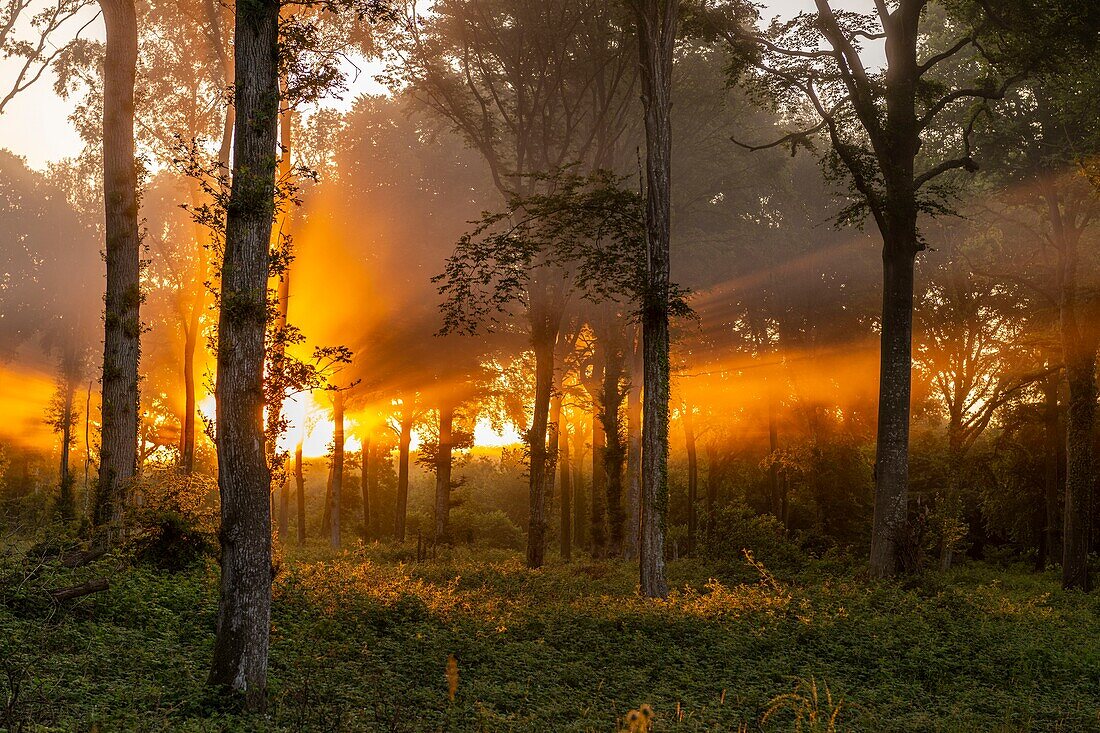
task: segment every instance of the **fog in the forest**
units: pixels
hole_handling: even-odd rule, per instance
[[[320,39],[341,49],[383,54],[369,65],[391,91],[345,99],[339,112],[307,95],[288,116],[293,189],[275,228],[292,241],[287,319],[301,336],[286,348],[309,365],[317,348],[347,347],[351,361],[325,366],[326,386],[289,397],[280,448],[320,460],[332,453],[334,397],[343,400],[347,451],[359,451],[365,441],[396,451],[402,422],[410,422],[412,450],[438,439],[440,407],[457,408],[456,423],[484,455],[519,454],[531,413],[534,377],[523,298],[506,304],[472,334],[444,333],[440,276],[460,240],[486,212],[501,211],[530,174],[609,168],[625,191],[638,191],[644,142],[632,51],[592,26],[585,39],[605,55],[602,108],[498,134],[530,138],[522,175],[497,141],[471,138],[470,107],[433,88],[433,59],[408,59],[417,47],[347,36]],[[879,231],[829,157],[827,140],[750,151],[745,147],[782,137],[798,120],[791,110],[750,93],[731,76],[729,49],[704,33],[680,42],[673,94],[672,276],[691,311],[673,321],[672,398],[673,524],[685,523],[685,483],[701,461],[713,491],[783,515],[784,522],[853,540],[869,517],[878,390],[882,269]],[[1042,493],[1043,454],[1031,433],[1041,430],[1044,404],[1065,411],[1058,380],[1059,226],[1069,225],[1079,237],[1075,286],[1088,303],[1096,273],[1095,192],[1079,167],[1026,152],[1026,115],[1043,116],[1020,91],[973,131],[974,174],[950,173],[938,204],[921,213],[913,337],[913,486],[929,498],[945,487],[961,454],[975,467],[959,514],[984,523],[991,536],[1022,541],[1029,501]],[[87,76],[93,61],[76,53],[58,70],[86,151],[40,171],[29,169],[17,150],[0,155],[0,213],[5,241],[0,260],[0,438],[10,471],[25,470],[34,491],[46,490],[59,448],[56,411],[65,394],[74,395],[73,458],[80,464],[96,451],[103,266],[96,120],[102,100]],[[140,215],[143,238],[140,461],[145,466],[179,461],[186,413],[184,362],[193,347],[198,466],[212,471],[213,356],[218,239],[199,218],[217,184],[209,170],[187,170],[187,151],[213,160],[221,137],[221,83],[214,51],[208,47],[187,65],[172,57],[172,43],[202,43],[181,9],[148,11],[139,84],[137,137],[143,172]],[[637,311],[628,296],[598,297],[571,283],[564,290],[555,379],[565,432],[590,450],[606,345],[617,349],[622,412],[636,387]],[[446,54],[452,16],[445,10],[422,30]],[[552,138],[551,127],[568,123],[576,139]],[[952,146],[946,132],[928,146]],[[768,8],[789,15],[798,3]]]

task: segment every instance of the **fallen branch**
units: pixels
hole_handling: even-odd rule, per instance
[[[54,589],[48,591],[53,600],[57,603],[59,603],[103,591],[108,589],[109,583],[108,578],[97,578],[78,585]]]
[[[107,554],[108,546],[104,544],[85,551],[78,550],[64,554],[61,558],[61,564],[67,568],[74,568],[82,566],[92,562]]]

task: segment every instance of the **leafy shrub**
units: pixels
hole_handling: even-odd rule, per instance
[[[503,511],[497,510],[486,512],[480,512],[464,507],[457,507],[450,512],[450,529],[453,540],[457,543],[469,544],[500,549],[522,549],[525,545],[525,537],[522,531]]]
[[[770,569],[783,573],[789,573],[802,569],[807,564],[808,558],[802,548],[788,536],[782,524],[772,514],[760,515],[743,506],[732,505],[718,510],[715,519],[715,530],[710,541],[705,544],[705,555],[722,564],[735,567],[743,567],[743,550],[749,550],[761,562]]]
[[[185,474],[173,467],[158,467],[146,472],[140,484],[142,502],[138,511],[133,514],[132,520],[137,526],[134,543],[134,556],[136,560],[165,571],[178,572],[208,557],[215,557],[217,552],[217,486],[214,477],[197,474]]]

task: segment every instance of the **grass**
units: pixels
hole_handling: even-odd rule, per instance
[[[665,602],[636,597],[634,571],[628,563],[558,563],[538,572],[527,571],[516,553],[463,551],[418,565],[398,562],[393,550],[377,545],[334,556],[319,548],[290,552],[276,581],[270,673],[270,712],[261,719],[231,712],[203,686],[213,638],[217,574],[212,563],[173,575],[138,567],[117,574],[110,590],[57,609],[43,598],[42,587],[80,580],[93,570],[46,570],[24,583],[8,582],[0,609],[0,701],[9,700],[0,722],[22,730],[341,731],[629,731],[624,719],[631,710],[652,706],[655,731],[1100,731],[1100,601],[1094,596],[1060,591],[1053,575],[975,565],[896,583],[872,583],[840,565],[818,565],[778,581],[750,566],[720,570],[688,560],[669,567],[676,590]],[[457,659],[458,687],[449,701],[448,659]]]

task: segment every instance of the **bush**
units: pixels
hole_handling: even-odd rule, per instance
[[[772,514],[758,515],[745,506],[731,505],[716,511],[715,528],[712,539],[704,544],[705,556],[733,568],[744,566],[743,551],[750,550],[756,559],[770,569],[782,573],[791,573],[804,568],[808,561],[807,555],[799,545],[788,536],[782,524]]]
[[[523,549],[525,545],[525,536],[521,529],[502,511],[479,512],[465,507],[457,507],[450,512],[450,530],[453,541],[457,544],[470,544],[486,547],[504,549]]]

